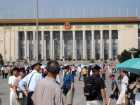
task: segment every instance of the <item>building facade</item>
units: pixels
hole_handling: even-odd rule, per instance
[[[62,59],[69,60],[90,60],[94,59],[97,60],[101,60],[115,59],[124,49],[135,48],[140,48],[140,32],[139,19],[135,17],[127,17],[123,18],[110,18],[76,19],[39,19],[39,26],[35,26],[35,19],[18,19],[0,20],[0,51],[5,61],[13,61],[26,59],[31,60],[43,60],[45,61],[49,59],[53,59],[62,60]]]

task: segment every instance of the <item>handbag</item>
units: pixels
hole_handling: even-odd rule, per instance
[[[23,91],[16,91],[17,97],[17,99],[21,99],[25,96],[24,95]]]

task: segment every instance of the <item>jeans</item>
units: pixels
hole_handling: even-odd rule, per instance
[[[33,94],[33,92],[29,92],[28,94],[27,101],[27,105],[33,105],[33,102],[31,98]]]

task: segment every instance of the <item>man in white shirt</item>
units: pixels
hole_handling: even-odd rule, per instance
[[[119,97],[117,101],[117,105],[125,105],[127,103],[126,96],[127,89],[129,78],[128,80],[128,76],[127,76],[125,71],[120,71],[120,75],[122,78],[121,85],[121,89]]]
[[[9,81],[8,82],[10,89],[10,105],[16,105],[16,84],[17,78],[19,74],[18,71],[20,70],[18,68],[14,68],[12,72],[12,76],[9,77]]]
[[[38,82],[38,81],[42,79],[42,76],[40,72],[41,68],[40,69],[41,64],[40,63],[36,63],[32,66],[33,70],[33,71],[23,78],[23,80],[19,83],[21,84],[19,84],[21,89],[27,97],[27,105],[33,105],[33,103],[31,99],[32,95],[34,92],[36,85]]]

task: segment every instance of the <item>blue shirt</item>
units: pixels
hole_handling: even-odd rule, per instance
[[[23,91],[25,91],[27,87],[27,89],[30,93],[31,92],[35,90],[36,85],[38,82],[38,81],[42,79],[42,77],[41,73],[40,73],[35,70],[33,70],[33,71],[23,78],[19,84],[20,89]]]
[[[66,73],[64,76],[63,81],[63,86],[66,88],[70,88],[71,87],[71,83],[74,82],[74,75],[70,73]]]

